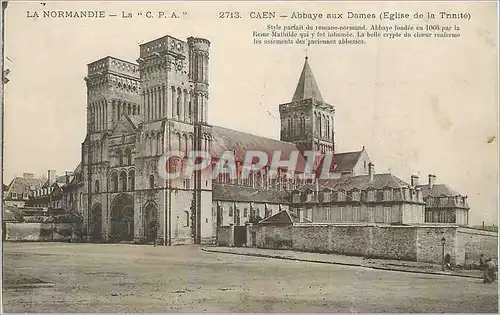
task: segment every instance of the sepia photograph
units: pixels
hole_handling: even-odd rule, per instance
[[[498,313],[498,114],[498,3],[494,1],[469,2],[245,1],[42,1],[2,1],[2,198],[2,313],[443,313]]]

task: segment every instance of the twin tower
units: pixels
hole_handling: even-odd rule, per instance
[[[87,126],[88,134],[104,132],[112,130],[120,119],[123,114],[141,116],[144,123],[160,120],[171,119],[193,124],[198,123],[206,123],[207,117],[209,51],[210,43],[207,39],[190,37],[187,42],[179,40],[171,36],[165,36],[158,39],[140,45],[140,57],[136,64],[109,56],[89,64],[86,80],[88,97]]]
[[[210,42],[202,38],[189,37],[186,42],[168,35],[140,45],[140,57],[136,64],[112,57],[106,57],[88,65],[88,74],[86,78],[88,90],[88,106],[87,110],[88,134],[108,131],[112,130],[123,114],[141,116],[144,123],[161,120],[166,118],[192,124],[207,122],[209,52]],[[296,144],[300,151],[313,150],[328,152],[335,152],[334,129],[334,118],[335,110],[333,106],[324,102],[311,68],[306,57],[296,89],[291,102],[279,106],[281,125],[281,140]]]
[[[82,145],[83,198],[84,224],[87,228],[87,237],[94,240],[109,239],[141,242],[158,238],[165,244],[191,242],[200,243],[213,241],[219,222],[213,202],[217,197],[212,194],[213,180],[198,172],[191,178],[171,182],[160,179],[157,163],[166,150],[187,152],[191,150],[208,151],[225,141],[233,140],[247,147],[270,142],[263,138],[258,141],[244,143],[255,138],[228,139],[220,134],[221,128],[207,124],[209,88],[209,53],[210,43],[207,39],[191,37],[183,41],[168,35],[140,45],[139,57],[136,64],[109,56],[88,64],[87,87],[87,135]],[[292,142],[299,151],[312,150],[327,152],[334,152],[333,106],[324,102],[306,57],[296,89],[291,102],[280,105],[281,130],[281,141]],[[242,133],[229,133],[234,137]],[[279,147],[284,143],[273,142]]]

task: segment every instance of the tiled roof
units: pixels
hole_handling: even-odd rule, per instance
[[[323,184],[319,184],[317,185],[313,183],[307,183],[303,185],[294,190],[297,191],[315,191],[317,190],[322,191],[322,190],[330,188],[331,187],[324,186]]]
[[[75,175],[76,173],[80,173],[82,170],[82,168],[81,161],[75,169],[74,171]]]
[[[250,187],[234,185],[224,184],[213,184],[213,200],[224,201],[258,202],[269,203],[287,203],[287,194],[285,191],[271,190],[265,190],[255,189]]]
[[[383,174],[374,174],[373,182],[370,182],[370,175],[364,175],[344,177],[338,180],[327,182],[323,182],[322,185],[330,188],[334,190],[344,190],[349,191],[355,189],[364,190],[368,188],[381,189],[386,188],[400,188],[407,187],[410,185],[399,178],[389,173]]]
[[[364,175],[349,177],[342,178],[338,181],[334,187],[334,189],[338,190],[342,189],[348,191],[354,189],[364,190],[368,188],[381,189],[386,188],[400,188],[407,187],[410,185],[399,178],[389,173],[383,174],[373,174],[373,182],[370,182],[370,175]]]
[[[308,62],[308,58],[306,57],[302,71],[294,94],[292,100],[292,101],[298,101],[308,99],[314,99],[319,101],[323,101],[321,94],[315,79],[311,68]]]
[[[349,191],[354,189],[365,190],[368,188],[381,189],[386,188],[400,188],[407,187],[410,185],[397,177],[389,173],[384,174],[374,174],[373,182],[370,182],[370,175],[364,175],[344,177],[339,179],[329,180],[320,180],[319,184],[312,183],[308,183],[294,190],[297,191],[303,191],[310,190],[315,191],[317,190],[322,191],[326,189],[337,190],[342,190]]]
[[[266,152],[268,156],[268,165],[270,164],[274,151],[282,151],[281,160],[287,160],[291,157],[291,152],[298,152],[297,170],[299,172],[304,169],[305,161],[295,144],[259,136],[218,126],[212,126],[212,132],[213,139],[212,146],[212,155],[219,158],[224,151],[234,151],[236,160],[239,161],[243,161],[247,151],[259,151]]]
[[[66,179],[66,175],[59,175],[61,176],[57,176],[56,179],[56,183],[64,183],[62,184],[66,183],[67,177]],[[68,175],[71,176],[73,175]]]
[[[362,152],[362,149],[361,151],[349,152],[341,153],[337,153],[334,155],[336,164],[337,164],[335,171],[340,172],[347,171],[351,171],[357,163]]]
[[[422,192],[424,198],[428,196],[434,197],[445,196],[452,197],[457,196],[461,196],[461,194],[444,184],[433,184],[432,189],[429,189],[429,187],[426,183],[426,185],[419,185],[416,187],[421,188]]]
[[[20,194],[33,190],[41,188],[44,183],[45,183],[46,179],[41,178],[37,178],[15,177],[11,182],[9,186],[9,188],[7,194],[9,194],[13,192]]]
[[[291,225],[294,223],[300,223],[300,219],[296,214],[292,212],[287,210],[283,210],[274,215],[271,216],[260,221],[259,224],[281,225]],[[309,223],[312,222],[307,219],[305,217],[303,222]]]

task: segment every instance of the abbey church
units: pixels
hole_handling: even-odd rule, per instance
[[[428,183],[421,186],[415,176],[409,184],[391,174],[376,174],[365,147],[355,152],[337,153],[335,146],[335,107],[324,101],[306,57],[294,94],[290,101],[279,106],[281,125],[280,141],[212,125],[206,120],[209,108],[210,84],[208,77],[210,54],[210,43],[207,39],[190,37],[186,40],[165,36],[140,45],[137,63],[108,56],[89,64],[85,79],[87,87],[87,134],[82,146],[81,161],[71,182],[67,184],[64,193],[72,198],[77,210],[83,213],[86,241],[149,243],[156,239],[163,245],[215,242],[218,228],[231,225],[239,226],[273,217],[286,210],[296,222],[377,222],[395,224],[447,221],[467,225],[468,209],[466,198],[443,185],[436,184],[431,176]],[[225,151],[233,151],[240,165],[246,150],[281,151],[285,155],[298,151],[312,150],[335,153],[336,170],[343,175],[339,180],[310,183],[300,182],[280,175],[271,177],[266,169],[252,173],[247,179],[214,178],[201,172],[173,181],[164,180],[158,174],[158,160],[168,150],[187,152],[192,150],[209,151],[215,158]],[[445,198],[447,203],[440,203],[439,198]],[[433,195],[438,187],[440,194]]]

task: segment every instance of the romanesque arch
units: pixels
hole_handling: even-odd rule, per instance
[[[111,208],[111,231],[110,240],[119,242],[120,241],[133,241],[134,237],[134,205],[133,200],[131,196],[127,194],[120,194],[113,200]]]
[[[145,207],[143,212],[144,220],[144,238],[145,236],[147,242],[152,242],[157,238],[157,234],[159,225],[158,218],[158,211],[156,205],[153,203],[148,203]]]

